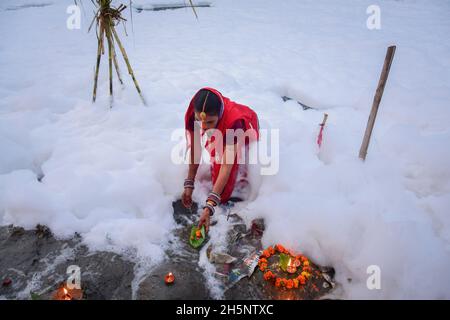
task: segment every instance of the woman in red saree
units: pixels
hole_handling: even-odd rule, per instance
[[[206,132],[208,139],[205,146],[211,157],[211,175],[213,187],[203,207],[203,211],[200,218],[199,227],[204,225],[207,232],[209,228],[210,218],[214,213],[217,206],[229,200],[235,188],[238,172],[242,169],[241,148],[247,146],[252,142],[259,139],[259,121],[256,113],[247,106],[233,102],[215,89],[207,87],[201,89],[193,96],[185,115],[185,125],[190,155],[188,175],[184,183],[184,191],[182,195],[182,202],[185,207],[191,207],[195,179],[201,156],[201,138]]]

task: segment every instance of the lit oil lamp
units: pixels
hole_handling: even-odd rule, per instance
[[[297,300],[298,298],[295,291],[289,290],[288,291],[282,290],[278,290],[275,295],[274,298],[276,300]]]
[[[62,300],[72,300],[72,296],[69,294],[68,290],[64,287],[63,286],[63,291]]]
[[[53,300],[82,300],[83,296],[83,292],[81,288],[74,288],[66,287],[66,285],[65,284],[61,284],[54,292],[53,296]]]
[[[297,267],[295,265],[294,261],[291,260],[293,259],[289,259],[286,270],[288,273],[292,273],[291,274],[296,272],[297,271]]]
[[[165,283],[168,285],[173,284],[173,283],[175,279],[175,278],[172,272],[169,272],[165,277]]]

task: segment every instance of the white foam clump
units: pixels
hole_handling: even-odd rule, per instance
[[[59,122],[36,130],[30,137],[37,144],[41,144],[41,150],[52,150],[42,165],[37,166],[44,175],[40,183],[35,168],[16,170],[1,176],[0,183],[0,197],[3,215],[2,223],[19,225],[32,229],[37,223],[46,224],[60,237],[67,237],[78,231],[84,236],[84,240],[92,249],[134,252],[134,256],[152,257],[154,263],[162,259],[168,231],[174,226],[171,203],[175,194],[182,190],[178,182],[162,181],[157,177],[167,169],[169,173],[160,177],[167,178],[177,173],[178,168],[168,169],[165,164],[170,160],[169,145],[145,142],[145,128],[139,127],[142,115],[135,115],[125,127],[121,128],[119,123],[127,116],[128,111],[117,109],[117,114],[92,111],[89,116],[86,115],[86,106],[82,105],[67,114]],[[83,117],[93,117],[82,122],[82,127],[77,127]],[[173,189],[173,194],[166,194],[164,188]],[[168,151],[157,154],[154,148]],[[148,114],[148,110],[142,108],[141,112]],[[59,132],[59,137],[55,136],[54,132]]]
[[[258,197],[246,210],[247,220],[257,217],[264,217],[267,225],[263,240],[265,245],[281,243],[288,247],[308,255],[314,261],[320,264],[334,266],[337,271],[336,279],[341,287],[334,296],[342,298],[448,298],[450,277],[446,271],[450,263],[449,251],[450,219],[446,212],[450,204],[449,181],[450,168],[442,163],[450,158],[448,151],[442,150],[438,155],[434,153],[440,148],[432,144],[437,141],[448,139],[448,132],[432,137],[408,133],[403,128],[393,128],[386,135],[386,146],[370,154],[364,164],[355,156],[356,149],[350,154],[335,156],[327,155],[328,137],[336,145],[346,145],[345,137],[335,137],[335,128],[332,123],[326,132],[323,148],[316,157],[312,156],[308,145],[312,146],[315,142],[305,129],[300,131],[298,141],[292,145],[283,147],[286,151],[279,174],[265,178]],[[381,290],[369,290],[366,284],[369,277],[368,268],[374,264],[381,269]],[[411,137],[416,146],[406,147],[402,144]],[[326,155],[328,162],[319,160]],[[296,153],[304,155],[297,158]]]

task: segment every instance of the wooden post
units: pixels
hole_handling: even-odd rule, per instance
[[[390,46],[387,50],[383,67],[380,77],[377,89],[375,94],[371,111],[368,121],[362,144],[360,149],[359,156],[363,161],[365,160],[372,132],[381,100],[387,80],[392,62],[395,54],[396,46]]]
[[[326,123],[327,117],[328,119],[328,115],[329,114],[325,113],[324,114],[323,120],[321,124],[319,124],[320,128],[319,134],[317,139],[317,143],[320,149],[322,142],[322,140],[323,130]]]
[[[324,127],[326,123],[328,116],[327,112],[326,114],[325,112],[324,115],[322,123],[319,125],[322,127]]]

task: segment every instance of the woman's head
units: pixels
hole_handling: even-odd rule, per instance
[[[196,121],[201,121],[201,126],[203,130],[215,128],[220,117],[222,112],[222,102],[220,98],[214,93],[206,89],[202,89],[195,96],[193,101]]]

